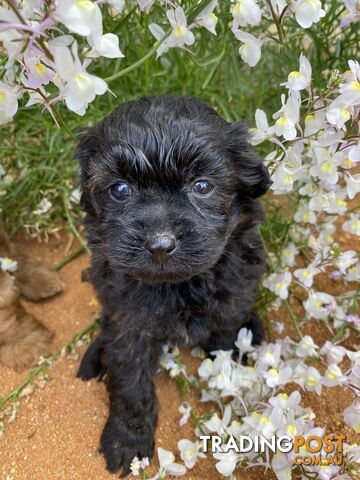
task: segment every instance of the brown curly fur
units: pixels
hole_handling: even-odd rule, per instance
[[[0,257],[9,257],[18,261],[18,267],[13,276],[0,269],[0,362],[8,367],[20,370],[35,364],[40,356],[47,356],[50,352],[50,344],[54,335],[46,327],[24,309],[20,300],[20,294],[32,301],[39,301],[52,296],[62,291],[66,287],[56,272],[52,271],[40,264],[28,260],[23,254],[19,254],[9,240],[0,219]]]
[[[47,356],[50,352],[50,344],[54,335],[34,317],[25,311],[20,302],[20,294],[18,290],[15,286],[12,277],[7,273],[0,270],[0,362],[9,368],[18,369],[22,369],[35,364],[40,356]]]

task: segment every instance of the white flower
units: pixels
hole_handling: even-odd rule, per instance
[[[313,176],[318,178],[331,184],[336,184],[338,180],[339,176],[337,169],[337,167],[340,163],[339,158],[331,157],[328,150],[320,147],[315,147],[313,153],[314,151],[314,158],[317,163],[310,168],[310,174]]]
[[[295,265],[295,258],[299,251],[296,247],[294,243],[289,243],[288,246],[281,251],[281,262],[282,266],[289,266],[291,267]]]
[[[274,172],[271,177],[272,182],[273,182],[270,188],[277,194],[284,194],[292,191],[294,184],[294,180],[293,172],[284,165],[281,162],[276,168]]]
[[[42,59],[38,56],[31,57],[24,57],[24,63],[26,67],[26,71],[21,77],[24,84],[25,85],[30,88],[38,88],[43,85],[47,85],[52,79],[55,74],[54,71],[49,68],[41,61]]]
[[[185,466],[181,465],[177,463],[174,463],[175,457],[173,453],[162,448],[158,447],[157,451],[160,467],[159,469],[160,473],[166,474],[174,476],[181,476],[185,474],[186,470]]]
[[[331,363],[328,367],[325,373],[325,375],[323,379],[323,384],[329,387],[330,387],[343,384],[347,381],[347,376],[343,375],[339,367],[335,363]]]
[[[212,375],[214,374],[214,368],[213,361],[209,358],[204,359],[198,369],[198,373],[200,377],[206,380]]]
[[[320,18],[324,17],[326,12],[321,8],[322,6],[320,0],[296,0],[294,7],[295,16],[297,21],[301,27],[306,28],[311,27],[313,23],[316,23],[320,21]]]
[[[112,8],[115,12],[117,14],[122,13],[123,9],[125,5],[125,0],[106,0],[106,4],[107,2]]]
[[[170,10],[166,12],[167,17],[173,29],[171,34],[165,43],[167,47],[184,47],[184,45],[192,45],[195,41],[194,35],[191,31],[187,26],[187,22],[185,14],[183,8],[178,7],[174,10]]]
[[[355,251],[350,250],[340,254],[335,260],[334,262],[337,267],[341,272],[344,276],[345,275],[348,268],[357,263],[358,260],[357,255]]]
[[[287,140],[291,140],[295,139],[296,135],[296,125],[299,120],[300,108],[300,102],[299,98],[294,97],[290,96],[285,104],[285,96],[283,95],[281,96],[282,104],[282,108],[277,112],[273,116],[274,119],[277,119],[275,123],[275,134],[278,136],[283,136]]]
[[[246,353],[248,353],[254,351],[254,347],[252,345],[253,336],[252,331],[247,329],[248,328],[241,328],[238,334],[237,339],[235,342],[235,345],[239,350],[241,356]]]
[[[289,397],[286,393],[281,393],[274,397],[271,397],[269,401],[270,405],[274,407],[279,407],[283,410],[285,411],[289,409],[293,409],[297,407],[300,403],[301,399],[301,394],[297,390],[292,392]]]
[[[182,402],[178,409],[181,414],[182,412],[182,416],[180,420],[179,421],[179,425],[182,426],[186,424],[190,417],[192,408],[190,404],[187,402]]]
[[[299,377],[298,382],[300,385],[308,391],[315,391],[320,396],[322,389],[321,379],[322,379],[321,375],[318,370],[314,367],[308,367],[303,364],[298,366],[295,372],[295,376]]]
[[[250,130],[252,135],[251,142],[253,145],[257,145],[274,134],[274,127],[269,126],[266,113],[260,109],[256,109],[255,116],[256,128]]]
[[[291,472],[292,470],[292,463],[287,454],[280,452],[276,452],[273,457],[271,464],[272,468],[276,474],[277,480],[291,480],[292,476]]]
[[[360,215],[352,213],[350,215],[350,219],[343,223],[342,228],[344,231],[360,236]]]
[[[288,76],[288,81],[280,85],[285,85],[287,89],[298,91],[302,90],[306,88],[310,85],[311,80],[312,70],[310,63],[305,56],[301,53],[299,62],[300,66],[299,67],[299,71],[292,71]]]
[[[232,13],[234,20],[234,27],[238,27],[239,25],[243,27],[249,25],[258,25],[261,20],[261,11],[259,6],[256,0],[237,0],[232,9]]]
[[[316,216],[313,211],[310,210],[308,206],[303,203],[301,203],[298,208],[294,216],[294,220],[297,222],[307,223],[314,224],[316,223]]]
[[[262,42],[258,39],[252,35],[248,33],[238,29],[233,28],[232,30],[236,38],[244,44],[239,48],[239,53],[243,61],[251,67],[253,67],[257,64],[260,59],[261,55],[261,46]]]
[[[217,413],[213,414],[211,418],[208,421],[204,422],[204,426],[208,432],[215,432],[221,435],[223,434],[231,419],[232,412],[231,405],[228,404],[225,408],[224,410],[222,420]]]
[[[313,356],[317,356],[317,351],[319,347],[315,344],[311,336],[307,335],[305,335],[301,340],[297,346],[296,349],[296,354],[301,357]]]
[[[351,118],[351,114],[350,113],[346,108],[342,107],[338,106],[340,107],[330,108],[326,113],[326,118],[330,124],[335,126],[339,129],[345,129],[345,123]]]
[[[329,363],[333,363],[337,364],[341,362],[346,352],[345,348],[339,345],[337,346],[330,342],[331,341],[326,341],[324,345],[322,347],[320,351],[321,355],[326,355],[327,361]]]
[[[4,82],[0,81],[0,124],[10,121],[17,111],[18,107],[18,97],[19,95],[17,91],[17,87],[11,87],[5,84]]]
[[[333,296],[323,292],[312,292],[309,296],[307,300],[303,304],[305,309],[310,317],[317,319],[323,319],[327,318],[331,311],[335,308],[336,304]]]
[[[344,417],[346,424],[350,426],[354,429],[356,433],[360,433],[360,401],[356,401],[356,402],[344,410]]]
[[[139,475],[141,466],[141,463],[138,457],[134,457],[130,465],[130,469],[133,475],[135,476]]]
[[[354,198],[356,194],[360,192],[360,174],[355,174],[352,176],[348,171],[346,175],[345,174],[346,186],[347,194],[350,199]]]
[[[274,293],[282,299],[286,299],[288,296],[288,288],[290,284],[292,279],[292,274],[288,271],[277,273],[273,273],[263,281],[263,285]]]
[[[360,144],[356,144],[358,145],[352,147],[349,151],[348,157],[352,163],[360,162]]]
[[[51,201],[46,198],[43,198],[40,203],[38,209],[34,210],[33,213],[33,214],[37,215],[41,215],[47,213],[50,209],[52,206],[52,205]]]
[[[17,269],[17,261],[10,259],[12,258],[4,257],[0,257],[0,269],[4,271],[7,271],[11,273],[15,272]]]
[[[320,111],[318,112],[313,113],[315,114],[310,114],[306,115],[305,119],[305,123],[304,136],[307,137],[311,136],[318,132],[320,129],[324,127],[325,113],[326,112]]]
[[[288,367],[280,367],[279,369],[273,368],[270,369],[266,372],[263,375],[266,381],[266,385],[270,387],[271,388],[286,384],[292,375],[293,372],[291,366],[286,366]]]
[[[204,27],[208,30],[215,35],[216,35],[216,27],[218,20],[217,16],[213,13],[213,11],[217,5],[218,1],[219,0],[212,0],[206,8],[200,13],[196,19],[196,23]]]
[[[190,469],[194,467],[195,464],[198,457],[202,458],[206,458],[206,456],[203,452],[199,452],[199,442],[194,443],[186,439],[182,439],[177,444],[180,451],[180,455],[186,467]]]
[[[92,32],[87,38],[89,45],[93,47],[90,52],[87,53],[87,57],[94,58],[101,56],[109,58],[120,58],[124,57],[124,56],[119,47],[119,38],[115,34],[111,33],[102,34],[102,27],[100,31]]]
[[[236,466],[239,456],[231,450],[227,452],[218,452],[213,454],[214,458],[221,461],[216,463],[215,467],[220,474],[226,477],[230,476],[233,472],[235,470]]]
[[[311,265],[307,267],[302,269],[297,269],[294,271],[294,275],[303,285],[307,287],[311,287],[313,283],[313,277],[321,271],[317,268]]]
[[[102,17],[101,12],[97,4],[89,0],[60,0],[57,4],[54,17],[66,26],[71,31],[80,35],[87,36],[91,33],[94,27],[99,21],[102,22]]]
[[[73,42],[70,50],[67,45],[69,39],[65,37],[58,37],[50,43],[49,47],[54,57],[56,67],[61,79],[66,84],[60,90],[67,106],[69,110],[73,111],[79,115],[84,115],[88,104],[94,100],[96,96],[104,94],[107,90],[107,85],[105,81],[96,76],[87,73],[85,68],[80,62],[77,52],[77,42]]]

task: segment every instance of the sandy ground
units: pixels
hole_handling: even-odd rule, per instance
[[[5,432],[0,441],[0,478],[5,480],[83,480],[88,479],[105,480],[118,477],[107,472],[102,456],[97,453],[99,437],[107,415],[107,396],[104,384],[96,381],[83,382],[75,377],[85,346],[79,348],[80,356],[60,357],[49,371],[51,380],[28,395],[20,398],[20,407],[13,422],[5,421]],[[24,306],[56,333],[53,345],[54,353],[63,346],[81,329],[90,323],[97,315],[99,308],[91,284],[81,282],[80,273],[88,266],[89,258],[84,254],[65,266],[60,272],[67,285],[66,291],[53,299],[37,304],[24,302]],[[194,439],[192,422],[180,428],[179,421],[181,415],[178,410],[181,400],[176,383],[165,372],[157,374],[156,386],[160,402],[159,422],[156,437],[156,445],[177,452],[177,441],[182,438]],[[347,392],[338,388],[326,390],[321,398],[310,394],[304,395],[306,405],[311,406],[321,419],[320,425],[325,427],[328,432],[345,433],[349,441],[358,440],[343,423],[342,412],[351,401],[351,395]],[[40,244],[34,240],[22,241],[18,246],[35,258],[50,266],[63,258],[66,238],[53,240],[48,244]],[[189,480],[213,480],[221,478],[214,466],[214,461],[210,458],[197,461],[196,466],[183,477]],[[16,373],[0,365],[0,398],[13,389],[26,377],[26,372]],[[258,468],[237,471],[237,478],[246,480],[271,479],[275,476]],[[306,328],[321,345],[328,335],[321,326],[309,324]],[[182,354],[183,362],[195,369],[198,361],[185,350]],[[189,398],[200,412],[203,408],[194,392]],[[283,315],[281,319],[286,323],[285,333],[293,333],[290,321]],[[351,341],[353,347],[357,345]]]

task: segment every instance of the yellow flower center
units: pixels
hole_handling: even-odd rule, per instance
[[[180,37],[184,36],[183,26],[180,25],[180,26],[175,27],[174,31],[174,35],[178,37]]]
[[[34,68],[36,72],[39,76],[45,73],[46,71],[46,67],[41,63],[39,63],[35,65]]]
[[[307,382],[308,386],[312,386],[311,387],[316,385],[317,382],[315,377],[311,376],[309,376],[307,380]]]
[[[90,0],[78,0],[75,4],[78,8],[90,11],[94,10],[95,6]]]
[[[360,82],[358,81],[354,81],[349,84],[350,88],[358,92],[360,92]]]
[[[297,430],[296,426],[291,424],[290,426],[289,424],[287,431],[289,435],[296,435],[297,431]]]
[[[338,206],[342,206],[346,207],[347,206],[347,202],[341,199],[336,199],[336,203]]]
[[[321,171],[325,173],[330,173],[333,169],[333,165],[329,162],[324,162],[321,166]]]
[[[346,118],[346,122],[350,117],[350,114],[348,110],[344,108],[341,108],[339,109],[344,118]]]
[[[78,85],[80,89],[84,89],[88,87],[89,83],[89,79],[84,75],[80,74],[77,74],[75,78]]]
[[[306,114],[305,121],[314,121],[316,119],[315,115],[311,114],[308,114],[307,116]]]
[[[276,125],[282,126],[286,126],[288,122],[288,119],[285,117],[283,116],[278,119],[277,118]]]

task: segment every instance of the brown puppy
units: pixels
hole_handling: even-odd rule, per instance
[[[9,240],[0,218],[0,257],[7,257],[17,261],[17,269],[12,275],[0,269],[0,362],[11,368],[21,369],[34,365],[40,356],[47,356],[50,352],[50,344],[54,335],[49,330],[30,314],[25,311],[20,302],[20,294],[32,301],[38,301],[52,296],[62,291],[65,286],[56,272],[52,271],[40,264],[28,260],[23,254],[19,254]]]
[[[30,314],[25,311],[21,304],[19,290],[15,287],[13,277],[0,269],[0,362],[10,368],[18,369],[22,369],[35,364],[40,356],[47,356],[50,352],[50,344],[54,335],[35,318]]]
[[[32,301],[39,301],[51,297],[64,290],[65,286],[57,273],[45,267],[37,262],[30,261],[22,254],[16,251],[14,247],[10,242],[4,228],[0,217],[0,257],[8,257],[17,261],[17,270],[13,273],[15,280],[15,285],[20,291],[21,295]]]

